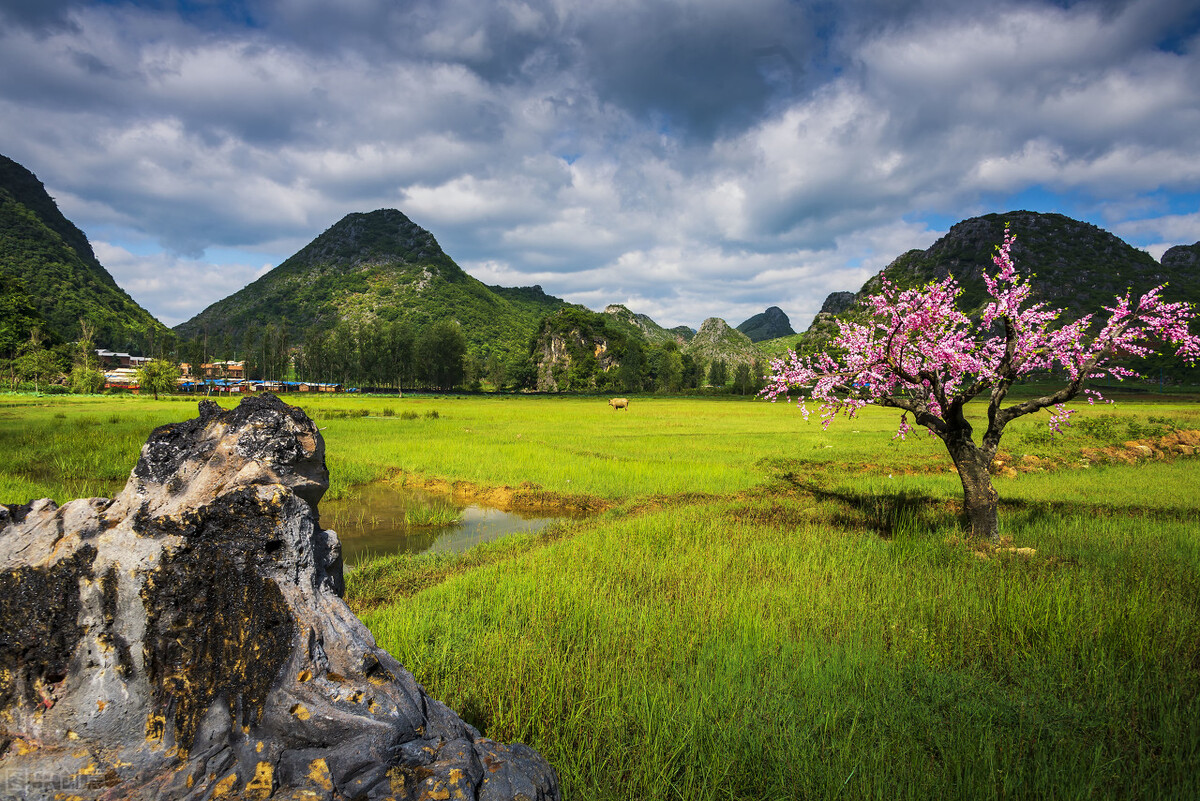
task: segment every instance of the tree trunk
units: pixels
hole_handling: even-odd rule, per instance
[[[968,432],[957,432],[943,438],[957,469],[964,491],[964,516],[969,524],[971,538],[995,541],[999,539],[998,496],[993,487],[987,459],[981,449],[977,447]]]

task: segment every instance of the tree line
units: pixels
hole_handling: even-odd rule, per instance
[[[43,334],[38,313],[16,293],[0,293],[0,378],[11,390],[23,386],[36,390],[98,392],[105,387],[104,373],[95,352],[97,346],[147,357],[162,362],[141,378],[154,392],[169,391],[178,373],[167,366],[188,363],[194,376],[203,380],[202,365],[220,362],[243,362],[243,377],[253,380],[302,381],[393,391],[416,389],[444,391],[456,388],[521,391],[537,389],[538,355],[536,336],[522,353],[472,353],[460,324],[449,319],[418,327],[405,322],[343,320],[331,328],[313,327],[298,334],[278,323],[249,327],[239,335],[202,333],[184,341],[169,332],[137,332],[142,347],[133,347],[127,332],[120,343],[105,342],[88,320],[80,319],[81,338],[75,342],[55,342]],[[617,344],[622,359],[617,367],[604,371],[591,353],[579,354],[558,384],[561,390],[680,393],[710,387],[749,396],[761,388],[762,366],[742,363],[732,368],[719,358],[706,365],[671,342],[649,346],[629,337]],[[229,377],[218,368],[213,378]]]

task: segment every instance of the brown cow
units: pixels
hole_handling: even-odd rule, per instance
[[[609,400],[609,405],[613,407],[614,411],[620,409],[628,410],[629,404],[629,400],[626,398],[614,398]]]

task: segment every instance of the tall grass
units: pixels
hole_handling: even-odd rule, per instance
[[[741,503],[706,503],[608,521],[572,538],[446,579],[441,584],[363,615],[372,630],[428,687],[495,738],[530,741],[558,767],[567,798],[666,798],[1191,797],[1200,787],[1200,615],[1200,569],[1195,522],[1161,524],[1069,518],[1022,532],[1039,553],[1031,558],[1008,554],[985,560],[936,531],[903,531],[893,538],[794,521],[814,512],[806,501],[754,500]]]
[[[529,742],[557,767],[568,799],[946,798],[1200,798],[1200,493],[1195,492],[1198,460],[1051,470],[997,478],[1002,526],[1014,549],[978,550],[961,541],[961,486],[940,443],[920,435],[892,442],[896,414],[871,409],[826,431],[783,404],[636,398],[629,413],[614,414],[601,399],[300,398],[324,432],[335,494],[353,497],[357,485],[404,473],[491,486],[532,484],[556,493],[601,496],[611,511],[452,555],[390,556],[357,566],[348,579],[348,597],[383,646],[395,653],[431,691],[492,737]],[[69,481],[113,481],[127,473],[150,426],[195,414],[190,404],[0,398],[0,472],[0,499],[46,493],[65,500]],[[1003,450],[1076,464],[1081,450],[1177,427],[1200,428],[1200,409],[1183,398],[1169,402],[1086,409],[1062,438],[1046,437],[1043,420],[1019,419],[1004,438]],[[91,442],[104,457],[72,455]]]

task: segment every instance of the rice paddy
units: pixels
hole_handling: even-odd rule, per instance
[[[707,399],[634,398],[629,412],[613,413],[602,398],[306,398],[300,401],[323,429],[333,483],[329,496],[352,500],[365,484],[384,481],[531,493],[603,511],[455,553],[395,554],[368,561],[349,575],[347,599],[376,635],[430,690],[493,739],[526,741],[550,759],[571,799],[1100,798],[1200,798],[1200,457],[1161,455],[1128,463],[1099,458],[1102,449],[1200,426],[1200,403],[1180,397],[1121,400],[1107,409],[1081,408],[1075,426],[1055,440],[1044,434],[1045,419],[1021,419],[1007,431],[1001,450],[1021,470],[996,477],[1005,542],[997,549],[965,542],[957,514],[962,490],[940,443],[921,435],[894,442],[895,414],[872,409],[824,430],[785,404]],[[0,500],[109,494],[123,481],[151,427],[195,415],[193,402],[0,396]]]

